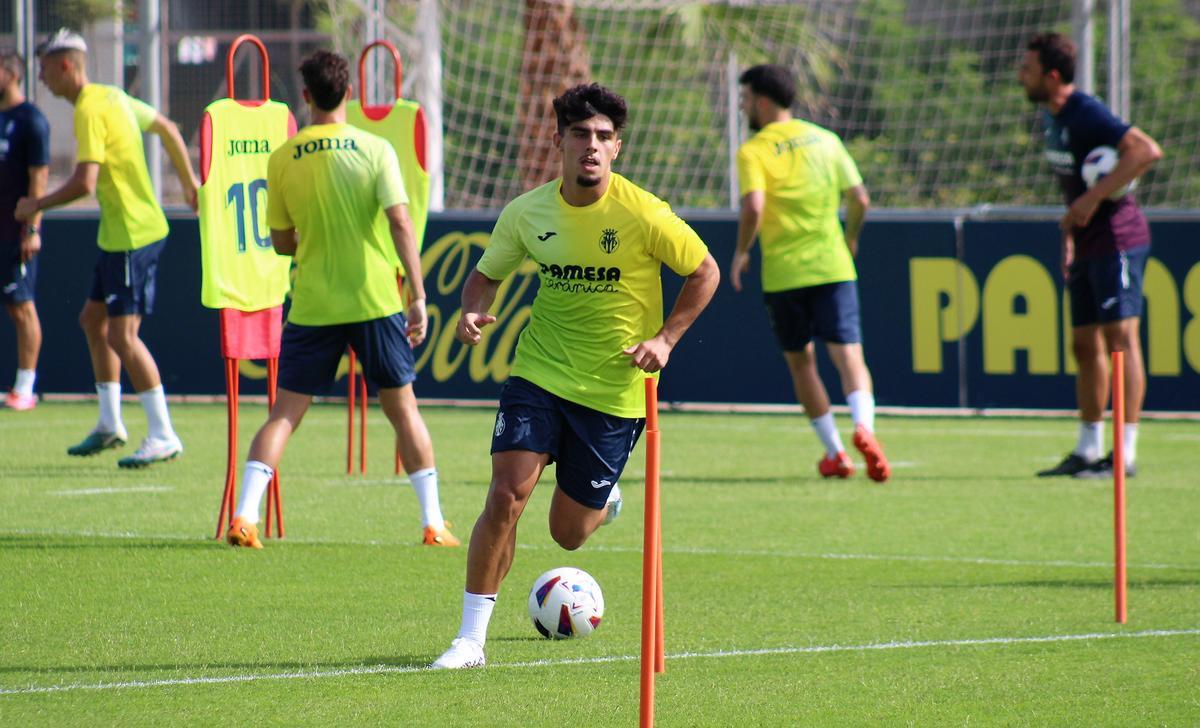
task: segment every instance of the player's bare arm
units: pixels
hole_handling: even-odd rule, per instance
[[[411,294],[408,303],[407,316],[409,341],[414,347],[425,341],[427,330],[426,294],[423,284],[423,274],[411,218],[405,204],[397,204],[385,209],[393,244],[406,274],[406,283]]]
[[[19,200],[15,209],[14,216],[17,220],[27,222],[40,211],[69,203],[86,196],[94,194],[99,174],[99,164],[95,162],[79,162],[70,178],[60,188],[40,198],[24,197]]]
[[[182,186],[185,198],[190,208],[195,212],[198,208],[198,202],[197,193],[199,184],[190,161],[185,144],[176,124],[159,113],[151,124],[147,131],[160,137],[164,148],[168,154]]]
[[[1062,229],[1061,250],[1061,262],[1063,279],[1067,280],[1069,276],[1069,271],[1071,266],[1074,261],[1074,241],[1073,234],[1069,228]]]
[[[280,255],[289,256],[294,256],[296,252],[298,244],[298,237],[295,228],[283,230],[271,228],[271,233],[272,245],[275,252]]]
[[[844,194],[846,201],[846,215],[844,233],[845,242],[852,256],[857,256],[858,238],[863,226],[867,212],[870,206],[870,197],[865,185],[859,184],[845,190]]]
[[[657,334],[652,338],[625,349],[623,353],[630,357],[630,364],[648,373],[658,372],[665,367],[674,347],[707,306],[715,292],[720,280],[719,267],[711,255],[707,253],[699,267],[687,277],[670,314]]]
[[[1162,157],[1162,151],[1156,141],[1137,127],[1131,127],[1122,137],[1117,147],[1119,156],[1117,165],[1112,172],[1103,177],[1091,188],[1072,203],[1061,222],[1061,226],[1068,229],[1073,226],[1087,226],[1100,204],[1114,192],[1146,172]]]
[[[472,270],[463,288],[461,314],[456,330],[456,338],[465,344],[473,346],[479,343],[482,337],[482,328],[495,322],[496,318],[488,312],[493,302],[501,281],[492,280],[476,270]]]
[[[42,216],[40,212],[36,212],[26,220],[27,224],[22,230],[20,241],[21,262],[28,262],[41,250],[41,238],[38,230]],[[28,166],[29,181],[27,192],[29,199],[39,199],[45,192],[48,181],[48,165]]]
[[[762,219],[765,202],[765,193],[760,190],[753,190],[743,196],[741,202],[736,247],[730,267],[730,282],[735,291],[742,291],[741,275],[749,269],[750,261],[750,251],[754,244]]]

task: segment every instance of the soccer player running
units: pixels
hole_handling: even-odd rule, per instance
[[[49,151],[49,125],[40,110],[25,99],[21,86],[25,66],[23,57],[9,49],[0,53],[0,296],[14,325],[16,336],[17,368],[15,382],[4,403],[9,410],[25,411],[34,408],[38,402],[33,391],[42,336],[39,319],[34,302],[37,270],[37,254],[40,249],[40,214],[33,215],[22,223],[13,216],[20,196],[38,197],[44,193],[48,177]]]
[[[539,285],[528,324],[519,337],[511,375],[501,391],[491,448],[492,476],[486,503],[470,538],[461,627],[449,649],[431,666],[435,668],[482,667],[486,632],[499,589],[514,559],[517,522],[546,466],[556,461],[556,486],[548,515],[552,538],[566,550],[577,550],[599,526],[618,516],[621,502],[617,482],[645,423],[643,373],[657,373],[665,366],[675,345],[712,298],[719,281],[719,268],[696,233],[662,201],[612,171],[611,164],[621,150],[620,132],[628,116],[625,100],[600,85],[576,85],[553,101],[558,123],[554,141],[562,155],[562,176],[519,197],[502,210],[484,255],[464,285],[457,337],[468,345],[478,345],[495,318],[487,313],[503,280],[529,256],[539,267]],[[661,264],[686,278],[669,316],[663,321]]]
[[[870,198],[855,164],[834,132],[792,117],[789,109],[795,98],[795,82],[789,70],[779,65],[757,65],[746,70],[740,77],[740,106],[755,134],[739,148],[737,157],[741,202],[736,247],[730,267],[730,280],[735,291],[742,291],[742,276],[750,267],[750,250],[757,235],[762,241],[762,282],[767,312],[792,378],[795,392],[826,452],[817,469],[823,477],[848,478],[855,468],[845,451],[831,411],[829,396],[817,372],[814,336],[823,340],[838,372],[855,426],[854,445],[863,454],[869,478],[882,483],[890,477],[890,466],[874,434],[875,404],[871,375],[864,361],[854,258]],[[845,229],[839,224],[838,211],[844,197],[847,208]]]
[[[349,63],[341,55],[321,49],[308,56],[299,67],[312,123],[273,152],[268,163],[268,223],[275,252],[295,257],[296,266],[288,320],[282,335],[278,399],[251,445],[242,481],[242,495],[226,539],[232,546],[262,548],[257,529],[261,499],[290,439],[316,395],[331,386],[347,344],[355,349],[365,375],[376,384],[382,409],[394,427],[400,452],[421,509],[424,545],[456,546],[460,543],[448,530],[441,514],[433,447],[413,392],[415,362],[412,348],[426,337],[427,316],[422,271],[396,153],[386,140],[346,124],[346,102],[351,96]],[[411,297],[406,319],[393,265],[397,254],[404,267]],[[381,234],[376,222],[381,212],[387,217],[389,235]]]
[[[69,455],[86,456],[123,445],[128,437],[120,413],[120,370],[125,368],[146,412],[149,433],[132,455],[118,460],[120,467],[135,468],[176,458],[184,449],[172,426],[157,364],[139,335],[142,318],[152,312],[158,261],[168,233],[168,223],[152,188],[143,149],[142,131],[158,134],[172,161],[190,207],[196,208],[197,181],[177,126],[143,102],[130,97],[120,88],[89,82],[86,70],[87,47],[82,37],[63,28],[39,48],[42,82],[56,95],[73,103],[77,164],[71,177],[59,188],[42,197],[24,197],[17,203],[16,218],[27,222],[44,209],[60,206],[95,192],[100,205],[99,254],[90,291],[79,318],[87,340],[96,382],[100,410],[98,423],[83,441],[67,450]]]
[[[1029,100],[1044,107],[1045,154],[1061,186],[1068,209],[1062,220],[1062,264],[1069,294],[1072,328],[1072,348],[1077,364],[1076,393],[1081,415],[1077,445],[1057,466],[1037,473],[1042,476],[1112,477],[1112,453],[1103,456],[1103,411],[1109,397],[1108,359],[1111,351],[1125,351],[1125,459],[1127,475],[1134,475],[1139,420],[1146,384],[1139,332],[1144,271],[1150,248],[1149,225],[1133,196],[1126,194],[1113,201],[1110,196],[1146,171],[1163,155],[1157,143],[1141,130],[1118,119],[1099,100],[1074,88],[1076,49],[1072,41],[1056,32],[1036,35],[1028,43],[1018,76]],[[1116,168],[1088,189],[1079,172],[1085,157],[1098,146],[1116,147],[1120,155]]]

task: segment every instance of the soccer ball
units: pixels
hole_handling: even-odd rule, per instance
[[[1080,174],[1089,190],[1102,178],[1113,170],[1117,165],[1119,157],[1117,150],[1109,146],[1101,146],[1095,148],[1087,154],[1082,164]],[[1134,180],[1110,194],[1109,199],[1116,200],[1130,193],[1136,187],[1136,180]]]
[[[592,633],[600,623],[604,612],[604,600],[600,587],[590,575],[578,568],[560,567],[545,572],[535,580],[528,602],[529,613],[535,627],[542,636],[551,639],[566,639],[586,636]]]

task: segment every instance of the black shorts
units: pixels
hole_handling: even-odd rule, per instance
[[[764,294],[764,300],[772,328],[783,352],[803,351],[814,337],[831,343],[846,344],[861,343],[859,304],[856,281],[845,281]]]
[[[280,356],[279,386],[293,392],[314,395],[326,392],[335,379],[339,363],[348,346],[352,347],[367,379],[380,389],[399,388],[415,381],[415,360],[407,335],[407,321],[401,312],[387,317],[361,322],[323,326],[305,326],[289,322],[283,327]]]
[[[1069,293],[1072,327],[1077,327],[1103,324],[1127,318],[1140,317],[1143,307],[1143,285],[1144,271],[1149,255],[1149,245],[1073,262],[1068,273],[1067,285]]]
[[[109,317],[132,315],[148,315],[153,312],[158,261],[166,241],[159,241],[132,251],[116,252],[101,251],[95,266],[91,290],[88,296],[88,300],[104,303]]]
[[[20,246],[20,242],[0,242],[0,302],[9,305],[22,303],[34,300],[37,272],[38,255],[22,265]]]
[[[603,509],[613,486],[617,483],[644,426],[644,419],[620,417],[603,413],[561,398],[524,379],[511,376],[502,388],[491,448],[492,453],[519,450],[550,454],[550,462],[556,462],[556,484],[567,495],[580,504],[596,510]]]

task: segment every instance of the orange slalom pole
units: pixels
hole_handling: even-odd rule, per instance
[[[353,474],[353,449],[356,387],[356,356],[354,350],[350,348],[349,354],[348,389],[348,412],[347,457],[347,474]]]
[[[279,470],[277,466],[267,490],[265,530],[266,537],[271,538],[272,511],[274,511],[276,537],[283,538],[283,528]],[[279,363],[277,356],[267,360],[267,369],[268,403],[269,409],[273,409],[277,396],[278,369]]]
[[[359,471],[364,475],[367,471],[367,421],[368,399],[367,386],[365,375],[359,377],[360,389],[360,428],[359,432],[360,440],[359,446],[360,454]]]
[[[1124,351],[1113,351],[1112,357],[1113,467],[1114,491],[1115,569],[1115,599],[1116,623],[1125,624],[1127,619],[1126,527],[1126,511],[1124,437],[1125,412]]]
[[[656,381],[650,377],[646,377],[646,470],[643,563],[642,637],[640,683],[640,727],[647,728],[654,725],[654,700],[656,667],[658,651],[658,596],[660,592],[660,568],[659,561],[660,547],[659,478],[659,434],[657,428],[657,406]]]
[[[237,404],[238,398],[237,359],[225,358],[225,375],[227,395],[227,459],[226,480],[214,539],[221,539],[227,526],[232,521],[236,486],[237,428]]]

